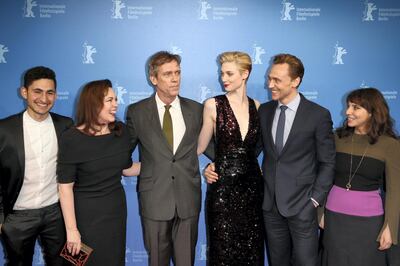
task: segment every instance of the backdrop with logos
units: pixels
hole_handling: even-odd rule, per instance
[[[344,115],[344,96],[352,89],[362,87],[376,87],[381,90],[388,102],[394,119],[400,121],[399,86],[398,82],[400,54],[398,50],[400,46],[400,2],[396,0],[345,0],[329,1],[307,0],[171,0],[167,1],[147,0],[86,0],[0,0],[0,72],[1,90],[0,119],[25,109],[19,93],[22,72],[33,66],[44,65],[56,70],[58,82],[58,99],[53,111],[68,116],[74,116],[76,99],[82,85],[91,80],[108,78],[112,81],[119,101],[118,117],[124,121],[126,106],[151,95],[154,91],[146,78],[145,63],[149,56],[160,50],[167,50],[182,56],[182,76],[181,95],[202,102],[207,98],[223,93],[218,76],[217,56],[222,52],[232,50],[246,51],[253,59],[253,69],[248,84],[248,95],[262,102],[268,101],[269,96],[266,86],[266,73],[271,56],[282,52],[295,54],[303,61],[306,71],[300,90],[305,96],[330,110],[336,127],[342,123]],[[147,255],[143,245],[136,193],[136,177],[122,179],[128,199],[128,215],[126,265],[147,265]],[[206,239],[203,207],[201,213],[195,265],[206,265]],[[39,246],[35,249],[34,265],[44,265]],[[200,160],[201,169],[209,162],[201,155]],[[4,263],[4,253],[0,250],[0,264]],[[204,195],[207,187],[203,181],[202,189]],[[137,152],[132,156],[137,160]]]

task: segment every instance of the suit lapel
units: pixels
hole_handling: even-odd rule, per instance
[[[302,126],[304,122],[304,118],[308,116],[306,116],[307,111],[306,104],[307,106],[306,100],[303,95],[300,94],[301,98],[300,103],[296,112],[295,118],[287,140],[282,150],[281,154],[283,154],[285,151],[297,134],[298,131]]]
[[[268,143],[270,143],[270,147],[269,148],[273,150],[276,155],[277,153],[276,146],[275,146],[272,133],[272,126],[278,103],[277,101],[274,101],[274,103],[268,111],[267,115],[266,116],[266,131]]]
[[[25,169],[25,157],[24,142],[23,123],[23,112],[18,115],[16,123],[15,145],[18,156],[18,158],[19,164],[21,168],[21,172],[24,173]]]
[[[53,122],[53,126],[54,126],[57,138],[58,139],[60,138],[61,134],[65,129],[65,125],[63,125],[55,114],[51,113],[50,114]]]
[[[169,145],[162,129],[162,125],[161,125],[159,116],[157,108],[157,104],[155,98],[155,93],[154,95],[151,99],[148,106],[148,112],[147,112],[149,115],[150,129],[154,131],[156,135],[167,149],[172,153],[171,147]]]

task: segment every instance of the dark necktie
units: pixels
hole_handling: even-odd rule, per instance
[[[171,107],[171,105],[165,105],[165,110],[163,120],[163,131],[168,142],[172,150],[173,150],[173,131],[172,120],[171,115],[169,110]]]
[[[285,121],[286,117],[285,116],[285,111],[288,107],[284,105],[281,105],[280,107],[281,111],[279,117],[276,131],[275,142],[276,148],[278,152],[278,154],[280,154],[282,150],[284,145],[283,144],[284,137]]]

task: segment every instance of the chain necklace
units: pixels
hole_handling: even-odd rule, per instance
[[[350,163],[349,176],[348,181],[346,185],[346,190],[349,191],[352,186],[351,185],[352,180],[353,180],[356,173],[361,165],[362,162],[365,156],[369,146],[369,143],[368,143],[358,164],[355,170],[352,175],[353,156],[353,136],[355,135],[352,135],[351,142],[351,146]]]

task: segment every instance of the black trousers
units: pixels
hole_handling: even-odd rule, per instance
[[[66,240],[65,235],[65,229],[59,202],[40,209],[26,210],[15,210],[11,213],[7,215],[1,229],[3,239],[5,248],[7,265],[14,266],[31,266],[33,257],[36,240],[38,239],[42,248],[45,264],[51,266],[64,265],[64,259],[59,256],[62,247]]]
[[[318,254],[318,234],[317,211],[311,200],[307,204],[297,215],[290,217],[285,217],[280,214],[278,210],[275,201],[273,208],[269,211],[264,211],[264,222],[267,238],[267,249],[270,266],[315,266],[319,265]]]

